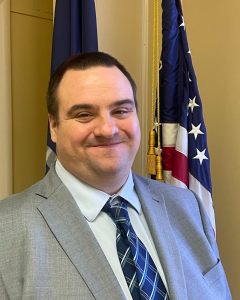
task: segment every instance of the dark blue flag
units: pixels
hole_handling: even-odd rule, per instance
[[[56,0],[54,24],[53,34],[52,49],[51,74],[52,75],[61,63],[65,61],[68,58],[79,53],[85,52],[98,51],[97,29],[96,22],[95,4],[93,0]],[[46,173],[47,173],[56,156],[56,145],[52,142],[48,125],[47,149],[46,162]]]
[[[161,59],[160,82],[160,118],[162,126],[162,147],[163,173],[165,182],[178,186],[191,189],[198,194],[205,207],[214,229],[215,229],[215,223],[214,212],[212,204],[212,189],[210,173],[210,163],[207,142],[206,128],[204,122],[202,111],[202,104],[198,89],[197,82],[192,62],[191,53],[188,44],[184,19],[180,0],[162,0],[163,13],[162,20],[162,30],[163,34]]]

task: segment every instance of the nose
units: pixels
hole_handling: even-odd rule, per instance
[[[99,119],[94,129],[94,135],[99,137],[103,137],[108,139],[113,137],[117,132],[118,134],[118,127],[115,121],[111,116],[108,115],[100,118]]]

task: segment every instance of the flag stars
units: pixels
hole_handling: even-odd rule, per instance
[[[191,80],[189,72],[188,71],[189,82],[192,82],[192,80]]]
[[[201,122],[199,125],[195,127],[192,123],[191,126],[192,124],[192,130],[187,134],[193,134],[195,138],[196,141],[198,134],[205,134],[200,130]]]
[[[184,27],[184,30],[186,30],[184,19],[183,15],[182,18],[182,23],[178,26],[180,27]]]
[[[193,99],[189,99],[189,100],[188,108],[192,108],[191,109],[192,114],[193,112],[194,107],[199,107],[199,106],[196,102],[196,95]]]
[[[199,159],[200,163],[201,166],[203,161],[205,159],[209,160],[208,159],[205,155],[205,153],[206,149],[205,148],[202,152],[200,151],[196,148],[197,152],[197,154],[194,158],[193,156],[193,159]]]

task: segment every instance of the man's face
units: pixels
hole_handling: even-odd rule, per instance
[[[95,67],[85,70],[68,70],[60,83],[58,90],[59,110],[59,125],[50,117],[50,127],[52,140],[57,144],[57,154],[60,161],[67,170],[77,177],[85,181],[84,179],[99,176],[126,176],[129,172],[138,149],[140,141],[140,129],[134,101],[132,88],[128,80],[125,76],[116,66],[112,67]]]

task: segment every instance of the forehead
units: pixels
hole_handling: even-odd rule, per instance
[[[112,101],[113,100],[122,100],[121,98],[133,99],[133,93],[131,85],[129,81],[123,73],[115,66],[111,67],[105,67],[100,66],[96,67],[93,67],[86,70],[68,70],[63,77],[58,89],[58,97],[61,102],[71,98],[78,98],[78,100],[85,98],[85,100],[92,97],[92,98],[100,100],[100,97],[113,97]]]

